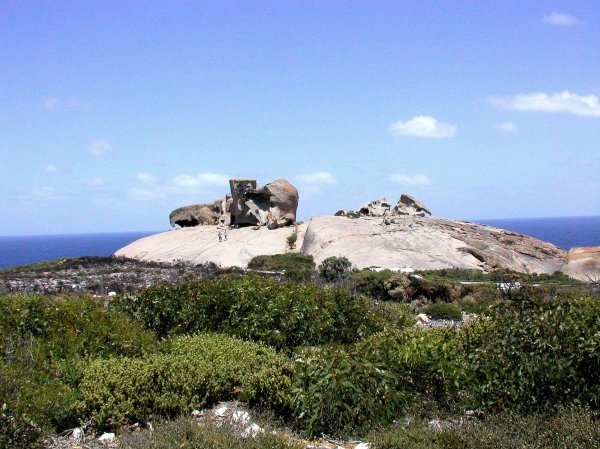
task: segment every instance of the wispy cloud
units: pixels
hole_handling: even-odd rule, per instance
[[[134,188],[129,189],[129,193],[131,197],[137,200],[141,200],[143,201],[156,199],[166,197],[166,192],[162,189]]]
[[[426,185],[432,184],[426,175],[422,174],[407,175],[405,174],[392,174],[389,178],[390,180],[399,184],[409,185],[413,186]]]
[[[54,111],[67,109],[78,110],[82,110],[86,111],[90,109],[87,103],[83,101],[73,97],[66,99],[60,99],[56,97],[50,97],[43,101],[43,108],[49,111]]]
[[[53,174],[53,173],[57,173],[58,169],[55,165],[51,164],[45,168],[45,172]]]
[[[229,184],[229,176],[215,173],[201,173],[197,175],[188,175],[184,174],[175,176],[173,179],[173,184],[180,187],[198,188],[202,187],[225,186]]]
[[[57,107],[58,103],[58,99],[53,97],[51,98],[49,98],[44,101],[44,109],[51,111],[54,111]]]
[[[43,198],[43,199],[56,201],[61,200],[66,200],[70,198],[68,196],[58,192],[54,188],[48,187],[40,187],[42,188],[35,189],[31,191],[31,197]]]
[[[150,173],[141,172],[136,174],[136,180],[143,186],[137,186],[129,189],[129,194],[133,199],[140,200],[151,200],[173,196],[179,196],[185,194],[205,194],[210,193],[210,189],[216,187],[223,189],[223,191],[219,191],[216,195],[223,195],[228,185],[230,177],[224,174],[212,173],[202,173],[195,175],[181,174],[175,176],[167,182],[161,183],[157,182],[156,178]]]
[[[518,128],[516,124],[512,122],[502,122],[504,123],[499,123],[494,126],[497,131],[505,133],[514,133],[518,131]]]
[[[416,116],[406,121],[398,121],[389,125],[389,130],[393,135],[400,136],[410,136],[422,138],[437,139],[443,139],[452,137],[456,132],[456,126],[452,124],[440,122],[432,116],[419,115],[421,116]]]
[[[88,146],[88,150],[91,155],[96,157],[105,155],[113,150],[113,146],[108,140],[103,139],[93,140]]]
[[[512,96],[503,97],[495,96],[488,98],[488,102],[492,105],[501,109],[524,111],[549,112],[556,113],[567,113],[580,116],[596,117],[600,117],[600,102],[597,96],[593,95],[582,96],[568,91],[550,94],[542,92],[528,93],[523,93]]]
[[[139,172],[141,173],[137,173],[136,177],[137,181],[138,181],[145,184],[155,184],[156,180],[156,179],[152,174],[144,172]]]
[[[542,17],[542,22],[554,25],[567,27],[576,25],[581,22],[569,14],[556,12],[553,12],[549,14]]]
[[[303,174],[296,175],[296,179],[301,183],[313,185],[335,185],[336,181],[335,177],[329,172],[313,172],[315,173]]]
[[[87,186],[91,186],[95,187],[103,185],[104,183],[103,179],[98,177],[94,177],[86,181]]]

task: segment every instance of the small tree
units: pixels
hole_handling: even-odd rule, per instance
[[[337,257],[333,256],[325,259],[319,266],[319,273],[322,278],[329,282],[333,282],[341,280],[348,276],[352,269],[352,263],[345,257]]]
[[[291,235],[287,237],[287,241],[289,249],[291,250],[295,248],[297,239],[298,238],[298,234],[296,229],[295,228]]]

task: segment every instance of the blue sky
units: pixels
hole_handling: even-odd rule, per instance
[[[255,177],[261,185],[277,178],[288,178],[300,191],[299,219],[332,213],[341,208],[355,209],[368,200],[384,197],[396,202],[401,193],[410,193],[425,203],[436,216],[469,219],[588,215],[600,215],[600,1],[446,1],[192,2],[70,2],[4,1],[0,9],[0,235],[153,230],[168,229],[168,212],[182,205],[212,201],[227,192],[229,177]]]

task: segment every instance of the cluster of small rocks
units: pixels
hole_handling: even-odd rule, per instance
[[[30,266],[8,269],[0,271],[0,293],[36,293],[40,294],[85,293],[104,295],[110,292],[121,293],[129,293],[134,292],[141,288],[160,283],[168,283],[179,282],[199,277],[207,277],[214,276],[219,270],[215,264],[194,265],[188,262],[160,263],[110,257],[84,257],[72,259],[64,259],[48,264],[48,268],[37,268]]]
[[[470,314],[463,311],[461,320],[441,319],[432,319],[423,313],[417,315],[416,320],[415,327],[420,328],[426,328],[441,327],[454,326],[459,327],[466,323],[473,321],[479,316],[476,314]]]

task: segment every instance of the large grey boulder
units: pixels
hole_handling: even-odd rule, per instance
[[[258,186],[255,179],[242,178],[230,180],[230,192],[225,197],[208,204],[197,204],[181,207],[171,212],[169,219],[171,226],[190,227],[202,225],[209,225],[266,226],[270,229],[274,229],[295,223],[299,197],[297,189],[287,181],[283,179],[276,180],[262,187]]]
[[[169,218],[171,226],[188,227],[202,225],[213,225],[217,224],[219,218],[223,212],[221,208],[221,199],[209,204],[197,204],[185,206],[176,209],[170,213]]]
[[[412,196],[407,194],[402,194],[392,212],[395,215],[418,215],[425,216],[425,214],[431,215],[430,210],[421,202]]]

